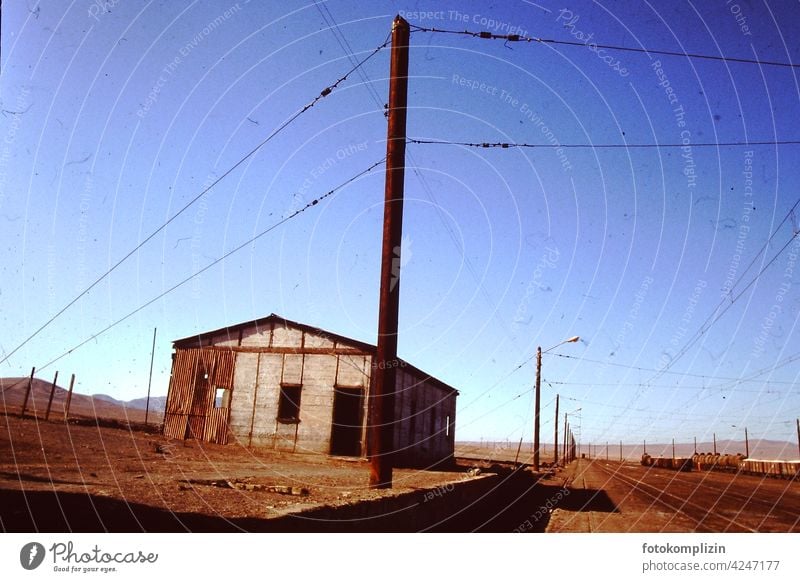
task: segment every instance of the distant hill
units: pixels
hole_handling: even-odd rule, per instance
[[[145,417],[146,397],[125,402],[104,394],[89,395],[73,392],[70,408],[70,415],[88,417],[143,422]],[[20,412],[23,404],[28,383],[28,378],[0,378],[0,406],[9,411]],[[51,390],[52,382],[34,378],[27,406],[26,413],[44,417],[46,412]],[[68,391],[64,387],[57,385],[53,397],[50,418],[63,417]],[[166,400],[164,396],[150,398],[150,411],[147,420],[152,423],[161,423]]]

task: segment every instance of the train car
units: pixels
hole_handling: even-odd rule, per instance
[[[740,472],[751,475],[787,479],[796,479],[800,478],[800,461],[765,460],[748,458],[741,460],[738,467]]]
[[[681,471],[691,471],[694,463],[692,458],[653,457],[646,454],[642,456],[642,465],[674,470]]]

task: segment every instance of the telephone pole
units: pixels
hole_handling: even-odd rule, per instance
[[[557,393],[556,397],[555,410],[555,418],[554,441],[554,467],[558,465],[558,428],[559,406],[559,396]],[[800,431],[799,434],[800,437]]]
[[[534,429],[533,458],[533,468],[536,473],[540,468],[540,413],[541,373],[542,351],[540,345],[537,349],[537,364],[536,371],[535,394]]]
[[[392,30],[385,185],[384,221],[383,231],[376,366],[370,405],[371,420],[369,424],[371,440],[369,488],[392,488],[392,463],[397,350],[403,205],[407,107],[409,44],[410,31],[408,22],[398,15],[393,22]]]
[[[148,423],[149,409],[151,388],[152,378],[153,365],[154,361],[154,354],[156,339],[157,328],[154,327],[153,341],[152,343],[151,356],[148,386],[146,404],[145,425],[149,424]]]

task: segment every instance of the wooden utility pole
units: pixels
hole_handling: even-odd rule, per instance
[[[672,459],[675,459],[675,440],[673,436],[672,441]]]
[[[537,359],[534,406],[534,436],[533,467],[534,471],[538,472],[540,468],[540,413],[541,373],[542,351],[540,345],[537,349]]]
[[[745,434],[746,456],[745,458],[749,458],[750,457],[749,452],[749,445],[748,432],[746,426],[744,430]]]
[[[643,455],[646,454],[646,440],[643,440]]]
[[[400,279],[407,107],[409,44],[410,30],[408,22],[398,15],[393,22],[390,72],[384,213],[376,368],[370,399],[371,420],[370,425],[371,444],[369,484],[371,488],[392,488],[392,467],[395,390],[396,382]]]
[[[68,393],[65,405],[64,414],[64,421],[67,422],[68,420],[69,411],[71,403],[72,393],[73,395],[73,389],[75,378],[75,374],[72,374],[71,377]]]
[[[30,393],[32,389],[32,383],[34,376],[36,368],[33,366],[30,376],[22,406],[21,416],[24,417],[26,410],[29,397]]]
[[[567,443],[569,428],[568,417],[568,413],[565,413],[564,428],[563,453],[564,464],[566,465],[569,461],[568,458]]]
[[[152,341],[151,358],[148,385],[146,404],[145,425],[147,425],[148,421],[149,411],[149,407],[151,388],[153,366],[154,360],[154,354],[156,339],[157,328],[154,327],[153,342]]]
[[[555,410],[555,418],[554,441],[554,466],[558,466],[558,429],[559,407],[559,396],[557,393],[556,397]]]
[[[45,416],[45,420],[48,420],[50,413],[56,387],[58,375],[58,371],[56,371],[52,384]]]
[[[716,435],[717,434],[713,433],[713,452],[715,456],[717,454],[716,439]]]
[[[606,461],[608,461],[609,457],[609,444],[607,441],[606,446]]]
[[[620,441],[620,462],[624,461],[623,460],[622,443],[622,441]]]
[[[800,454],[800,418],[796,420],[797,426],[798,446],[798,450],[799,456]],[[800,456],[798,457],[800,460]]]
[[[695,435],[694,440],[694,454],[697,454],[697,440]]]

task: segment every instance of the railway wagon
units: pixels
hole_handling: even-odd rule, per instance
[[[750,475],[789,479],[800,479],[800,461],[765,460],[745,458],[742,454],[730,455],[710,454],[706,453],[693,455],[693,460],[696,467],[700,470],[711,470],[746,473]]]
[[[740,454],[731,455],[729,454],[722,455],[717,453],[702,453],[694,454],[692,458],[696,467],[700,470],[717,470],[735,472],[739,470],[739,464],[745,457]]]
[[[641,464],[644,466],[652,466],[660,468],[670,469],[680,471],[691,471],[693,466],[693,459],[689,458],[654,457],[647,454],[643,454],[641,460]]]
[[[763,460],[753,459],[743,459],[740,464],[739,470],[744,473],[752,475],[789,479],[795,479],[800,478],[800,461]]]

